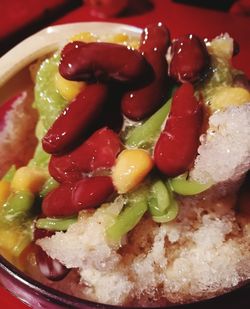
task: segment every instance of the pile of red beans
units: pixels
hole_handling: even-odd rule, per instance
[[[78,41],[67,44],[62,51],[59,72],[66,79],[74,81],[84,81],[88,84],[67,107],[56,120],[42,140],[44,150],[52,155],[49,165],[50,175],[60,183],[59,187],[47,195],[43,202],[43,213],[47,216],[64,216],[77,214],[80,210],[97,207],[108,199],[115,191],[110,174],[110,170],[115,163],[116,158],[123,148],[118,132],[121,128],[123,116],[134,121],[141,121],[152,115],[156,110],[164,104],[174,81],[176,83],[181,84],[174,97],[170,114],[161,134],[155,145],[153,157],[156,167],[164,174],[169,177],[178,175],[189,169],[196,155],[202,123],[202,107],[201,100],[195,97],[193,84],[201,80],[207,74],[210,64],[210,58],[204,43],[200,38],[194,35],[187,35],[176,39],[171,42],[169,31],[165,25],[160,23],[150,25],[142,32],[139,49],[135,50],[123,45],[102,42],[86,43]],[[167,52],[170,59],[169,64],[166,58]],[[112,119],[119,119],[118,125]],[[110,122],[109,112],[113,117]]]

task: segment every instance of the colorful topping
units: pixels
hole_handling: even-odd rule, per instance
[[[42,206],[43,213],[47,216],[53,216],[57,217],[64,216],[69,216],[77,214],[80,211],[84,209],[93,208],[100,206],[103,203],[111,196],[114,191],[114,189],[111,178],[107,176],[94,176],[89,178],[85,178],[74,183],[75,184],[64,182],[57,188],[52,191],[45,197],[43,201]]]
[[[124,236],[136,226],[139,222],[147,210],[147,201],[144,189],[142,189],[130,195],[128,199],[128,203],[125,208],[116,218],[113,224],[109,226],[106,230],[106,235],[109,241],[116,243],[121,242],[123,236]]]
[[[52,155],[50,160],[49,167],[49,172],[57,181],[61,182],[68,181],[73,182],[82,178],[85,173],[89,173],[95,171],[99,169],[106,169],[110,168],[114,165],[116,157],[121,149],[121,143],[118,135],[111,130],[106,127],[98,130],[91,136],[81,145],[70,152],[60,156]]]
[[[93,84],[87,86],[65,109],[59,116],[45,135],[42,141],[43,147],[46,152],[53,154],[59,154],[68,150],[74,146],[77,141],[85,136],[88,131],[93,124],[93,121],[98,119],[107,98],[107,86],[100,84]]]
[[[209,106],[212,111],[221,110],[225,110],[227,107],[232,106],[237,106],[250,102],[250,93],[248,90],[241,87],[223,87],[219,88],[219,86],[215,91],[209,102]]]
[[[15,173],[11,182],[11,189],[14,191],[26,191],[34,193],[38,193],[41,189],[48,177],[48,173],[42,169],[34,168],[33,168],[26,166],[27,167],[22,167],[18,169]]]
[[[150,155],[147,151],[140,149],[124,149],[119,155],[116,161],[116,163],[112,170],[112,176],[113,182],[119,194],[127,193],[129,191],[133,189],[142,182],[145,177],[146,177],[153,167],[153,161]]]
[[[174,40],[172,43],[170,50],[170,59],[169,68],[170,76],[179,82],[195,82],[199,81],[203,78],[209,67],[210,63],[210,57],[207,50],[205,43],[198,37],[194,35],[190,34]]]
[[[57,281],[61,280],[69,273],[70,269],[68,269],[58,261],[55,259],[53,259],[49,256],[47,254],[40,246],[36,245],[35,246],[35,254],[36,262],[39,268],[41,273],[47,278],[53,281]],[[47,230],[35,228],[34,235],[34,237],[35,241],[45,237],[49,237],[53,235],[53,232]]]
[[[130,119],[135,120],[141,120],[153,114],[166,100],[169,89],[169,82],[167,74],[167,62],[165,56],[168,47],[170,43],[170,35],[168,29],[161,23],[156,24],[158,25],[153,24],[144,29],[141,39],[139,50],[144,56],[147,61],[152,67],[154,75],[153,80],[148,84],[142,86],[135,90],[129,91],[122,97],[121,105],[123,114]]]
[[[161,127],[164,121],[167,117],[169,113],[171,105],[171,99],[170,99],[157,111],[140,126],[135,127],[135,128],[128,132],[125,142],[126,146],[131,147],[150,148],[154,145],[156,139],[160,133],[161,131]]]
[[[127,83],[134,83],[142,80],[149,73],[150,68],[144,57],[137,51],[122,45],[110,43],[96,42],[92,43],[75,42],[69,43],[64,49],[63,48],[61,61],[59,67],[59,71],[62,76],[67,79],[77,81],[91,81],[95,80],[100,81],[107,81],[112,80]]]
[[[187,173],[185,173],[169,180],[169,184],[172,190],[177,193],[184,196],[195,195],[200,193],[206,190],[211,187],[212,184],[210,183],[203,184],[198,182],[194,180],[189,178]]]
[[[69,227],[69,226],[77,221],[77,217],[73,216],[72,217],[56,218],[41,218],[36,221],[36,228],[39,229],[44,229],[50,231],[66,231]]]
[[[156,144],[154,152],[154,161],[159,170],[164,174],[170,177],[174,177],[188,170],[191,166],[196,156],[199,143],[199,137],[201,132],[202,120],[202,107],[194,95],[194,87],[189,83],[185,83],[175,92],[172,103],[170,114],[163,130]]]
[[[68,102],[62,97],[58,91],[55,86],[55,76],[58,71],[58,67],[60,59],[59,55],[56,52],[52,57],[47,59],[43,61],[38,71],[36,76],[35,93],[35,100],[34,104],[39,113],[39,119],[44,127],[47,131],[61,112],[63,108],[65,108]]]
[[[83,82],[70,81],[62,77],[60,73],[58,71],[55,75],[55,86],[58,91],[63,98],[68,101],[72,101],[83,89],[83,88],[87,85]]]

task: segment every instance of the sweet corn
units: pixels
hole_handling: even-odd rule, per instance
[[[37,168],[34,168],[26,166],[27,167],[22,167],[17,170],[15,174],[11,183],[11,190],[15,192],[20,191],[27,191],[32,193],[36,193],[40,191],[44,183],[48,178],[48,174],[45,170]]]
[[[118,157],[115,165],[112,172],[112,176],[113,182],[119,194],[120,193],[125,193],[136,187],[145,177],[149,173],[153,166],[153,161],[149,153],[144,150],[140,149],[127,149],[122,151]]]
[[[127,45],[131,47],[133,49],[137,49],[135,50],[139,49],[139,44],[140,46],[139,42],[140,44],[139,40],[133,39],[134,40],[130,40]]]
[[[3,250],[8,252],[12,255],[18,257],[21,253],[27,246],[31,241],[31,237],[27,234],[23,233],[22,234],[20,230],[6,230],[1,229],[0,232],[1,233],[0,246],[1,250]]]
[[[71,42],[76,41],[80,41],[88,43],[91,42],[96,42],[98,40],[97,35],[96,37],[93,33],[89,32],[82,32],[80,33],[79,33],[70,38],[70,40]]]
[[[2,180],[0,182],[0,207],[4,204],[10,194],[11,190],[10,189],[10,183],[8,181]]]
[[[59,72],[58,71],[55,75],[55,86],[58,91],[62,97],[68,101],[72,101],[84,88],[85,87],[85,83],[83,82],[72,81],[65,79],[61,76]]]
[[[211,99],[210,103],[210,107],[212,111],[221,110],[223,110],[230,106],[238,106],[250,101],[250,92],[247,90],[243,88],[239,87],[223,87],[217,89]]]
[[[140,43],[138,39],[131,37],[130,37],[125,33],[118,33],[108,38],[108,42],[118,44],[122,44],[128,46],[133,49],[138,49],[139,47],[139,43]]]
[[[127,34],[123,33],[120,33],[113,35],[109,41],[113,43],[120,44],[121,44],[128,41],[129,38]]]

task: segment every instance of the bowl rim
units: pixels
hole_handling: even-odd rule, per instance
[[[0,87],[2,86],[23,68],[40,57],[50,53],[63,46],[62,44],[67,42],[67,40],[73,35],[80,32],[92,32],[97,35],[104,36],[108,34],[122,33],[132,34],[137,36],[141,33],[142,29],[131,25],[112,22],[75,22],[52,26],[43,29],[28,37],[11,49],[0,58]]]
[[[74,307],[74,305],[86,305],[92,308],[115,309],[121,308],[132,309],[143,309],[141,308],[150,309],[158,309],[166,307],[158,307],[154,306],[149,307],[127,306],[126,307],[101,303],[99,303],[85,299],[82,299],[65,293],[48,286],[34,279],[27,275],[22,271],[12,264],[0,254],[0,269],[19,282],[23,285],[30,288],[33,292],[34,291],[41,296],[46,296],[46,299],[58,305],[69,306]],[[191,309],[192,306],[199,306],[211,304],[212,305],[217,301],[223,301],[224,298],[238,292],[241,288],[245,289],[250,290],[250,278],[243,285],[237,286],[230,290],[220,295],[216,296],[206,299],[183,304],[176,303],[166,308],[172,308]],[[18,298],[12,291],[8,291],[11,293]]]

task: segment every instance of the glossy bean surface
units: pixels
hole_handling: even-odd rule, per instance
[[[105,85],[99,84],[93,84],[87,86],[66,108],[59,116],[48,131],[42,140],[42,144],[45,151],[52,154],[56,154],[64,152],[71,148],[77,141],[87,134],[89,129],[93,126],[93,122],[98,119],[107,98],[108,89]]]
[[[59,67],[59,71],[62,76],[67,79],[77,81],[94,81],[92,80],[105,81],[114,80],[127,83],[132,83],[140,81],[150,69],[150,67],[144,57],[137,51],[129,48],[123,45],[99,42],[87,43],[72,42],[65,46],[66,52],[62,50],[62,58]]]
[[[69,216],[75,214],[75,210],[73,209],[72,202],[72,196],[73,184],[69,183],[63,183],[57,188],[52,191],[43,199],[42,206],[42,210],[44,215],[48,217],[55,216]]]
[[[143,30],[139,51],[141,52],[152,67],[154,72],[154,78],[150,83],[135,90],[129,91],[126,93],[122,99],[122,110],[125,116],[133,120],[141,120],[151,115],[160,106],[165,102],[167,96],[169,83],[167,75],[167,62],[165,56],[168,47],[170,43],[170,37],[168,29],[161,23],[153,24]]]
[[[204,41],[195,35],[190,34],[178,38],[172,42],[170,53],[171,60],[170,61],[169,68],[170,76],[174,79],[179,82],[195,82],[202,78],[206,72],[209,66],[210,62],[210,58]]]
[[[111,178],[107,176],[94,176],[96,177],[86,178],[74,183],[63,183],[57,188],[48,194],[43,201],[42,205],[42,209],[44,214],[49,217],[53,216],[58,217],[69,216],[77,214],[81,210],[100,206],[101,204],[105,202],[108,198],[114,191],[114,189]]]
[[[199,144],[199,138],[201,131],[203,117],[201,104],[198,101],[194,95],[194,88],[189,82],[181,86],[176,92],[173,98],[171,110],[165,126],[155,146],[154,153],[154,160],[156,165],[161,172],[170,177],[174,177],[183,173],[189,169],[197,153],[197,149]]]
[[[119,138],[117,134],[111,130],[106,127],[98,130],[91,136],[81,145],[70,152],[64,155],[60,156],[56,156],[52,155],[50,160],[49,167],[49,172],[56,180],[60,182],[69,181],[74,182],[74,181],[82,179],[82,173],[88,173],[92,172],[100,168],[109,168],[113,166],[115,162],[116,157],[120,151],[122,146]]]
[[[98,207],[108,199],[110,195],[114,193],[115,190],[112,181],[111,177],[107,176],[97,176],[89,178],[83,179],[76,183],[73,190],[72,198],[72,202],[77,211],[77,212],[83,209],[92,208]]]

